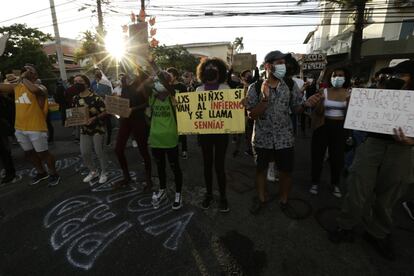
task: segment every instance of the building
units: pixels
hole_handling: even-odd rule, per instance
[[[373,0],[367,3],[365,14],[365,26],[363,32],[363,40],[361,54],[363,76],[367,78],[372,75],[381,68],[388,66],[393,59],[399,59],[412,58],[414,55],[414,0]],[[321,22],[314,31],[309,33],[304,42],[308,47],[308,53],[320,53],[327,54],[328,60],[328,65],[345,63],[349,58],[352,40],[352,35],[354,28],[354,23],[355,11],[340,7],[336,4],[323,0],[322,4],[324,8],[321,14]]]
[[[205,43],[199,43],[181,44],[189,53],[197,57],[217,57],[229,63],[231,62],[232,52],[233,51],[231,42],[207,42]]]
[[[80,47],[80,43],[78,40],[74,39],[65,38],[61,38],[61,45],[65,66],[68,77],[77,74],[81,72],[82,68],[80,64],[75,61],[75,53],[76,49]],[[48,41],[43,46],[43,50],[53,62],[52,63],[55,72],[59,75],[59,67],[57,59],[56,49],[56,45],[55,41]]]

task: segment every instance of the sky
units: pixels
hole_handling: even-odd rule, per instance
[[[156,16],[156,23],[157,33],[155,37],[161,44],[170,45],[201,42],[218,42],[227,41],[232,42],[237,37],[243,37],[244,47],[243,52],[249,52],[257,55],[258,62],[262,61],[266,53],[273,50],[280,50],[284,52],[306,53],[307,47],[302,43],[309,32],[315,29],[320,20],[317,13],[296,15],[266,15],[240,16],[240,13],[274,12],[311,9],[317,9],[317,3],[310,3],[298,7],[295,0],[257,0],[253,1],[243,0],[146,0],[147,14]],[[98,24],[96,12],[96,0],[55,0],[60,36],[79,39],[85,30],[94,30]],[[0,26],[6,26],[16,23],[24,23],[31,27],[35,27],[47,33],[54,35],[49,0],[12,0],[13,5],[2,5],[0,12]],[[105,29],[111,31],[121,31],[121,26],[130,23],[130,12],[138,14],[140,7],[140,0],[110,0],[109,5],[103,5]],[[223,16],[223,13],[230,13],[239,14],[234,16]],[[280,27],[284,25],[301,25],[293,27]]]

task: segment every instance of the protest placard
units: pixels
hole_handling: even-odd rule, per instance
[[[116,96],[105,96],[105,104],[106,112],[110,114],[117,115],[121,117],[128,118],[131,112],[129,99],[123,98]]]
[[[236,72],[240,73],[244,71],[245,70],[254,70],[257,65],[256,55],[254,53],[253,55],[249,53],[242,53],[240,54],[236,54],[233,56],[232,67],[233,71]]]
[[[325,69],[327,63],[327,59],[325,54],[307,54],[309,55],[304,55],[302,61],[301,59],[302,69],[303,71],[314,70],[321,70]]]
[[[68,109],[66,109],[66,114],[65,127],[78,126],[87,124],[89,117],[89,112],[88,107],[84,106],[82,107],[76,107]]]
[[[352,91],[344,127],[350,129],[387,134],[393,134],[393,129],[401,126],[406,136],[414,137],[414,91],[402,90],[364,89],[366,88],[354,88]]]
[[[243,95],[243,89],[227,89],[222,90],[198,92],[180,93],[176,95],[177,104],[176,109],[178,130],[179,134],[213,134],[236,133],[243,133],[245,130],[245,121],[244,108],[241,102]]]

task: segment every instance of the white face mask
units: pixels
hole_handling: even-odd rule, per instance
[[[332,77],[331,80],[332,86],[336,88],[341,88],[345,82],[345,77],[341,77],[337,76],[339,77]]]
[[[286,65],[284,64],[275,64],[277,65],[273,65],[274,69],[273,73],[272,71],[273,76],[277,78],[278,79],[283,79],[286,73]]]
[[[158,80],[155,80],[154,83],[154,88],[156,91],[157,92],[165,92],[163,91],[167,90],[163,84]]]

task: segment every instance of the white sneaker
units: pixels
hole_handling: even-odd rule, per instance
[[[175,199],[173,204],[172,207],[173,210],[177,210],[181,208],[182,206],[181,193],[176,193],[175,195]]]
[[[310,190],[309,191],[311,194],[316,195],[318,194],[318,185],[312,185]]]
[[[187,152],[185,151],[182,152],[182,157],[183,159],[187,159]]]
[[[277,179],[275,179],[274,162],[270,162],[269,165],[267,172],[267,180],[273,182]]]
[[[132,146],[135,148],[139,147],[138,146],[137,142],[134,140],[132,140]]]
[[[340,198],[342,197],[342,194],[338,186],[334,186],[334,189],[332,193],[335,197]]]
[[[89,182],[99,176],[99,173],[96,171],[90,171],[88,175],[83,179],[84,184],[85,183]]]
[[[102,172],[99,179],[99,184],[102,184],[107,182],[108,178],[106,173],[104,172]]]

